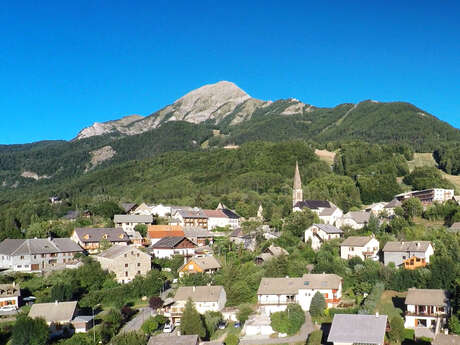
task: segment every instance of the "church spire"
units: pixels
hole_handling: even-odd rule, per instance
[[[300,175],[299,170],[298,163],[296,160],[296,165],[294,178],[293,191],[293,207],[295,207],[297,203],[303,201],[303,193]]]

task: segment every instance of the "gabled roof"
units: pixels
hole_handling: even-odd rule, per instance
[[[450,334],[447,335],[442,333],[438,333],[432,342],[432,345],[460,345],[460,335]]]
[[[303,200],[305,201],[300,201],[296,203],[295,207],[304,208],[314,209],[325,208],[331,208],[332,206],[330,202],[326,200]]]
[[[77,301],[71,301],[69,302],[40,303],[33,304],[28,315],[29,317],[34,318],[44,318],[46,322],[68,323],[72,320],[75,312],[76,311]]]
[[[323,209],[319,214],[320,217],[329,216],[331,216],[338,208],[334,206],[331,207]]]
[[[220,263],[218,261],[214,256],[210,255],[209,256],[201,257],[195,257],[190,259],[183,265],[177,270],[180,271],[185,267],[186,267],[192,262],[193,262],[203,270],[203,271],[213,269],[220,269],[221,267]]]
[[[362,247],[366,245],[367,243],[373,239],[373,237],[369,236],[350,236],[341,243],[341,246],[351,246]]]
[[[151,215],[141,215],[133,214],[131,215],[114,215],[114,223],[150,223],[150,225],[153,221],[153,216]]]
[[[114,260],[128,252],[133,251],[140,254],[141,255],[149,256],[150,257],[151,256],[143,252],[134,246],[118,245],[113,245],[113,246],[99,254],[97,256],[102,258]]]
[[[225,291],[223,286],[189,286],[185,287],[179,287],[175,295],[174,300],[177,301],[186,301],[191,298],[193,302],[217,302],[222,291]]]
[[[341,286],[342,278],[335,274],[327,274],[323,273],[321,274],[304,274],[302,277],[303,286],[301,287],[304,289],[337,289]]]
[[[267,252],[271,253],[275,257],[283,255],[289,255],[289,254],[284,248],[275,246],[274,245],[270,245],[265,251],[267,254]]]
[[[69,210],[63,217],[64,219],[71,220],[76,219],[80,216],[81,212],[77,210]]]
[[[439,289],[423,289],[409,288],[405,301],[405,305],[424,305],[443,306],[447,303],[448,299],[448,295],[447,291]]]
[[[215,237],[215,234],[212,232],[208,230],[197,227],[186,227],[184,230],[184,236],[190,238],[204,238]]]
[[[136,203],[121,203],[120,205],[122,209],[126,212],[129,212],[134,209],[138,206]]]
[[[122,228],[75,228],[75,233],[81,242],[86,243],[99,242],[104,239],[108,240],[110,242],[128,242],[129,238]]]
[[[75,252],[83,252],[82,248],[77,244],[68,238],[61,238],[57,239],[6,239],[0,243],[0,254],[4,254],[13,256],[20,255],[49,254],[47,253]]]
[[[338,289],[342,281],[341,277],[335,274],[326,274],[305,274],[300,278],[262,278],[257,294],[260,295],[274,295],[293,294],[297,294],[300,289]]]
[[[195,245],[193,242],[186,238],[177,236],[173,237],[172,236],[170,237],[165,237],[161,239],[153,245],[150,247],[153,249],[173,249],[183,241],[188,241],[193,244]]]
[[[207,209],[203,209],[203,213],[209,218],[227,218],[226,214],[221,210],[220,209],[214,210]]]
[[[351,219],[355,221],[356,223],[361,224],[368,223],[370,218],[371,213],[370,212],[362,211],[352,211],[350,212],[349,212],[342,217],[345,219]]]
[[[151,336],[148,342],[148,345],[194,345],[198,344],[198,335],[181,335],[181,336],[165,334],[160,334],[162,335]]]
[[[425,252],[431,244],[431,242],[429,241],[413,241],[407,242],[389,241],[391,242],[387,242],[383,249],[384,252]]]
[[[148,238],[153,239],[161,238],[171,236],[175,236],[184,237],[185,235],[183,230],[181,226],[177,225],[149,225],[148,228]]]
[[[187,210],[183,209],[177,210],[177,214],[178,213],[184,218],[208,218],[205,213],[200,209],[198,209],[194,208],[196,209]]]
[[[227,208],[224,208],[220,210],[229,218],[232,219],[237,219],[241,218],[236,212]]]
[[[20,290],[20,286],[16,284],[0,284],[0,297],[2,298],[7,297],[11,297],[20,296],[21,294]]]
[[[339,229],[332,225],[326,224],[314,224],[311,226],[313,226],[317,227],[323,231],[328,234],[343,234],[343,230]]]
[[[403,204],[399,200],[395,198],[392,200],[383,207],[386,208],[392,208],[399,207]]]
[[[337,343],[353,343],[376,344],[383,344],[387,322],[387,315],[381,315],[378,316],[374,315],[342,314],[335,314],[327,341]]]

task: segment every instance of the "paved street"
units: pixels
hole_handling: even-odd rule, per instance
[[[152,311],[150,307],[143,307],[145,308],[140,308],[138,313],[137,314],[134,318],[124,325],[120,332],[121,333],[135,331],[139,330],[142,325],[144,322],[146,320],[151,316],[155,315],[155,312]]]

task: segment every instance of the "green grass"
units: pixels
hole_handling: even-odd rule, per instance
[[[401,308],[397,308],[394,304],[394,301],[402,301],[406,294],[390,290],[384,291],[378,304],[376,309],[380,314],[384,315],[388,315],[389,320],[396,316],[402,316],[402,312]]]

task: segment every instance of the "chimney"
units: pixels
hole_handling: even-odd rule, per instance
[[[375,315],[377,319],[379,316],[379,312],[375,312],[377,313]]]
[[[194,285],[193,287],[193,292],[195,292],[196,291],[196,287]]]

